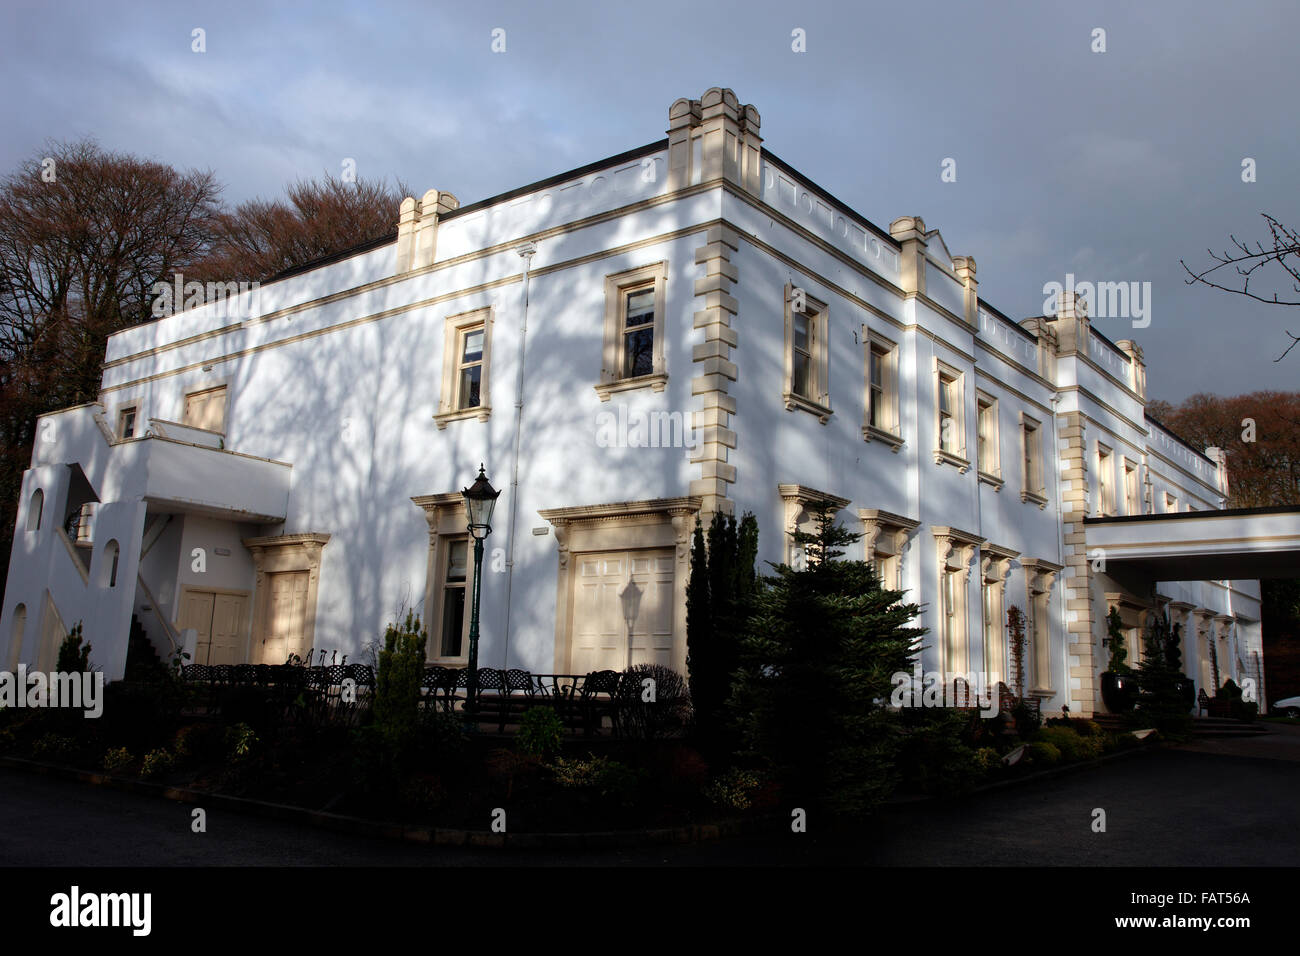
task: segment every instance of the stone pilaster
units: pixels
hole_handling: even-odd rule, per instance
[[[1066,629],[1068,672],[1081,686],[1070,688],[1069,699],[1072,711],[1087,717],[1095,711],[1098,676],[1094,657],[1096,617],[1091,594],[1092,579],[1083,520],[1087,513],[1088,461],[1086,451],[1086,420],[1080,412],[1070,412],[1058,416],[1060,447],[1056,449],[1061,471],[1061,519],[1064,530],[1064,546],[1063,599],[1067,601]]]
[[[707,524],[714,512],[733,513],[734,504],[729,497],[729,486],[736,481],[736,468],[728,461],[731,450],[736,447],[736,432],[730,427],[737,408],[735,397],[728,392],[738,373],[731,354],[738,341],[733,321],[739,307],[731,292],[738,278],[738,271],[730,259],[738,247],[738,237],[730,227],[719,225],[708,229],[705,244],[696,249],[695,262],[704,267],[704,276],[696,281],[694,290],[700,309],[694,313],[694,327],[703,330],[704,342],[693,347],[692,356],[696,374],[692,381],[692,394],[700,397],[703,406],[692,414],[692,422],[698,443],[691,461],[700,465],[700,478],[691,481],[689,494],[702,497],[701,520]]]

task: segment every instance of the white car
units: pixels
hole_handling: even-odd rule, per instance
[[[1300,696],[1295,696],[1275,701],[1272,709],[1274,713],[1286,716],[1292,718],[1300,718]]]

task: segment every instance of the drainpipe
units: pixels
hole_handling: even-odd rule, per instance
[[[1063,500],[1060,473],[1060,456],[1057,407],[1060,400],[1059,392],[1051,396],[1052,414],[1053,460],[1055,479],[1055,492],[1057,515],[1058,543],[1058,559],[1056,563],[1062,566],[1062,570],[1059,574],[1061,584],[1059,606],[1059,615],[1063,639],[1062,670],[1063,706],[1070,705],[1069,647],[1070,639],[1068,630],[1067,609],[1066,561],[1064,555],[1064,541]],[[1088,598],[1091,602],[1091,588],[1089,583]],[[1087,557],[1086,541],[1085,543],[1085,561]]]
[[[512,593],[518,502],[518,482],[524,399],[526,340],[531,258],[536,252],[536,243],[530,241],[516,247],[515,251],[524,261],[522,292],[523,304],[519,336],[517,367],[515,414],[515,432],[514,436],[506,563],[507,577],[505,635],[503,645],[502,669],[508,669],[508,650],[511,632]]]

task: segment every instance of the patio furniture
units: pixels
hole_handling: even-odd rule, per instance
[[[521,669],[507,669],[502,676],[502,686],[497,702],[499,714],[499,733],[503,733],[509,718],[517,708],[521,713],[528,708],[536,694],[532,676],[528,671]]]
[[[1231,701],[1227,699],[1210,697],[1202,687],[1198,692],[1197,703],[1198,715],[1203,711],[1207,717],[1221,717],[1225,718],[1231,716]]]

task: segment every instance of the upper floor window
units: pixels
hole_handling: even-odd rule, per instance
[[[1124,465],[1124,485],[1125,507],[1127,515],[1141,514],[1141,501],[1139,489],[1137,464],[1125,458]]]
[[[998,399],[977,392],[977,464],[981,478],[1001,487],[1001,476],[998,418]]]
[[[601,380],[595,387],[602,401],[608,400],[612,392],[627,388],[649,386],[655,391],[662,391],[666,384],[664,325],[667,263],[660,262],[606,277],[605,289],[606,309]]]
[[[135,434],[138,411],[137,406],[126,406],[119,411],[118,417],[117,438],[122,439],[134,438]]]
[[[26,520],[26,531],[31,532],[39,531],[41,526],[44,496],[42,490],[38,488],[30,495]]]
[[[872,333],[868,333],[866,352],[867,368],[866,418],[863,429],[863,439],[878,438],[890,443],[895,451],[902,445],[899,422],[897,375],[898,349],[894,343]]]
[[[1043,465],[1041,423],[1021,412],[1020,416],[1021,420],[1022,468],[1022,501],[1035,501],[1042,509],[1046,503],[1046,494]]]
[[[958,465],[963,474],[970,465],[966,457],[965,435],[963,374],[945,363],[936,360],[935,373],[936,405],[936,439],[935,462],[940,463],[946,461]]]
[[[188,426],[220,433],[225,432],[226,416],[227,390],[225,384],[216,387],[188,393],[185,398],[183,424]]]
[[[801,287],[787,284],[785,308],[785,368],[783,400],[788,410],[801,409],[814,413],[823,424],[830,417],[829,392],[828,306],[810,295]]]
[[[435,421],[440,430],[452,421],[473,417],[485,422],[491,415],[489,384],[492,318],[491,307],[449,316],[444,323],[444,353],[441,395]]]
[[[1113,515],[1115,511],[1114,482],[1114,465],[1111,450],[1105,446],[1098,443],[1098,494],[1097,511],[1098,515]]]

